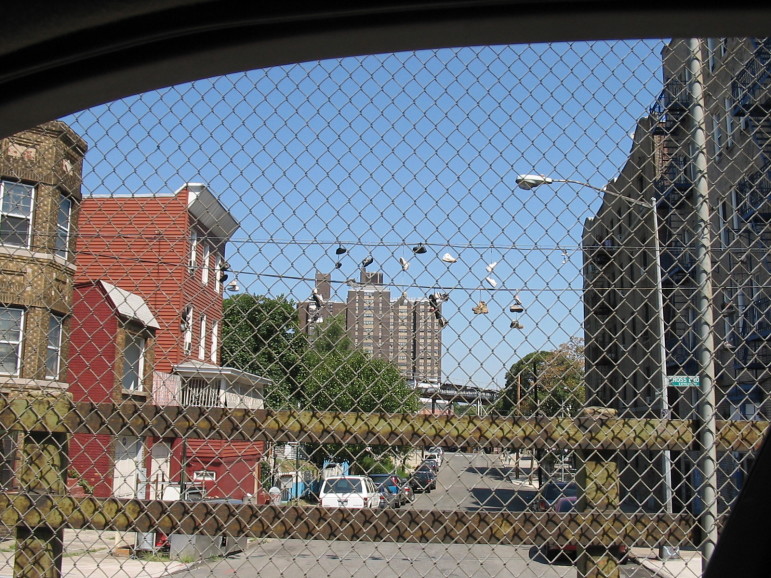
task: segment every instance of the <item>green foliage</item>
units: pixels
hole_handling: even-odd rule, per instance
[[[283,296],[272,298],[247,294],[240,294],[224,300],[222,359],[223,365],[233,367],[271,379],[273,383],[266,388],[266,405],[271,408],[286,408],[292,406],[306,373],[303,358],[308,348],[307,337],[300,332],[296,305]]]
[[[383,360],[372,358],[368,353],[353,348],[346,332],[344,318],[337,316],[327,320],[311,343],[299,328],[296,304],[282,296],[275,298],[245,294],[241,294],[224,300],[222,364],[269,378],[274,382],[266,391],[267,406],[271,408],[303,407],[310,410],[412,413],[419,409],[419,399],[395,365]]]
[[[309,373],[303,388],[305,400],[312,409],[323,411],[352,411],[367,412],[414,413],[420,406],[417,394],[409,385],[396,366],[386,361],[372,358],[368,353],[358,350],[330,351],[323,355],[313,352],[309,356]]]
[[[533,415],[537,412],[541,416],[573,416],[577,414],[585,400],[584,367],[584,349],[582,340],[575,338],[552,351],[538,351],[530,353],[514,363],[506,373],[506,383],[501,396],[496,404],[496,412],[502,415]]]
[[[419,398],[395,365],[387,361],[374,358],[366,352],[352,348],[341,317],[332,317],[325,325],[322,332],[314,339],[312,347],[305,359],[308,374],[302,388],[305,405],[311,409],[323,411],[353,411],[368,412],[413,413],[420,407]]]

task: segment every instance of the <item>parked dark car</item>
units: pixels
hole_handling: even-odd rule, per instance
[[[547,558],[552,561],[561,553],[575,556],[577,550],[577,544],[569,542],[565,544],[560,545],[548,539],[545,545]],[[550,506],[549,510],[558,513],[570,513],[576,508],[577,496],[560,496]],[[629,554],[629,550],[628,546],[624,544],[609,547],[610,551],[621,564],[626,563]]]
[[[548,481],[542,488],[537,497],[537,509],[543,512],[549,510],[558,499],[564,497],[576,497],[578,494],[578,487],[575,482],[557,481]]]
[[[430,493],[431,490],[436,488],[436,473],[431,469],[427,467],[420,467],[414,471],[410,479],[410,483],[414,492],[423,492]]]
[[[396,508],[410,501],[406,491],[404,489],[404,485],[397,474],[389,473],[387,474],[370,474],[370,478],[372,478],[376,485],[387,484],[390,490],[397,496],[396,501]]]
[[[550,540],[545,543],[546,555],[550,561],[554,559],[561,553],[576,555],[577,547],[575,543],[569,543],[560,545]],[[563,496],[558,498],[550,504],[550,510],[559,513],[570,513],[575,507],[577,497],[573,496],[567,497]]]

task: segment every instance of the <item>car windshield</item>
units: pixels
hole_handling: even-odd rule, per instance
[[[370,476],[376,484],[377,484],[385,482],[390,481],[391,477],[390,475],[386,474],[375,474]]]
[[[557,508],[557,512],[563,513],[571,511],[574,507],[575,503],[573,500],[563,499],[559,501]]]
[[[548,484],[544,490],[544,498],[550,501],[556,500],[558,497],[563,496],[570,497],[577,496],[578,492],[577,484],[572,483],[568,483],[566,484]]]
[[[342,494],[351,493],[362,493],[362,487],[361,480],[358,479],[342,478],[336,479],[329,479],[325,482],[324,493],[331,493]]]

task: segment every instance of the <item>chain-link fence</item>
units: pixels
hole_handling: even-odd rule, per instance
[[[771,46],[764,38],[717,38],[495,46],[396,53],[297,64],[212,78],[115,101],[0,140],[0,349],[4,545],[0,545],[0,574],[64,576],[299,576],[304,575],[603,576],[700,575],[732,503],[743,486],[769,418],[769,277]]]

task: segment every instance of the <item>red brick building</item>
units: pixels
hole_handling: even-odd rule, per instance
[[[69,389],[75,401],[110,402],[119,403],[137,393],[148,391],[151,386],[155,335],[159,325],[142,297],[102,281],[75,284],[71,322],[71,349],[69,363]],[[76,434],[70,439],[70,485],[76,493],[78,487],[99,497],[135,495],[137,483],[134,462],[125,457],[116,456],[113,436]],[[121,439],[118,443],[125,446],[129,440]]]
[[[76,283],[106,282],[144,300],[157,325],[154,335],[152,362],[140,387],[127,389],[114,373],[105,373],[107,385],[93,386],[94,396],[103,396],[112,382],[112,400],[126,399],[163,405],[260,408],[266,379],[219,365],[223,310],[223,292],[228,266],[225,260],[226,244],[238,227],[237,222],[204,184],[188,183],[171,194],[94,196],[84,199],[81,207],[77,254]],[[137,491],[147,490],[148,498],[161,497],[166,486],[172,483],[191,483],[195,477],[209,482],[209,495],[215,497],[240,497],[257,492],[258,469],[263,450],[262,442],[208,442],[204,456],[196,455],[204,446],[179,439],[147,440],[118,438],[114,456],[116,467],[125,459],[136,464]],[[212,452],[230,456],[235,455],[250,473],[237,480],[213,470],[201,469],[203,463],[212,463]],[[93,377],[81,367],[81,374],[73,370],[71,378],[73,391],[83,391],[84,382]]]

